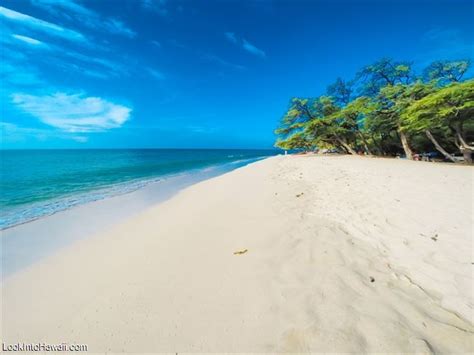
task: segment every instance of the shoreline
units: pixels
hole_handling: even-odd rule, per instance
[[[31,267],[17,272],[2,285],[4,342],[67,342],[88,344],[91,352],[369,352],[445,353],[473,351],[471,249],[473,170],[437,164],[421,164],[395,159],[366,159],[344,156],[277,156],[254,163],[185,188],[163,203],[154,206],[94,237],[81,240]]]
[[[67,197],[74,200],[80,199],[81,201],[57,209],[52,211],[37,215],[23,221],[9,224],[0,228],[1,232],[29,223],[33,222],[42,218],[46,218],[55,214],[67,211],[73,208],[100,201],[136,192],[151,185],[158,184],[171,179],[178,179],[184,176],[195,174],[201,174],[209,170],[219,171],[221,174],[235,169],[234,165],[240,167],[265,158],[269,156],[261,156],[263,157],[249,158],[197,168],[190,169],[175,173],[171,173],[158,176],[145,178],[141,180],[134,180],[126,181],[110,185],[102,188],[96,189],[81,193],[63,196],[63,197],[27,205],[23,210],[13,211],[15,215],[36,208],[44,209],[51,204],[55,204],[62,203]],[[117,192],[113,193],[114,189]],[[9,214],[13,213],[9,211]]]
[[[269,157],[258,157],[260,158],[245,159],[186,171],[180,173],[162,176],[157,180],[145,184],[137,189],[85,202],[0,230],[0,236],[2,243],[2,282],[18,271],[39,261],[79,240],[101,233],[130,218],[171,198],[181,190],[200,182],[229,172]],[[82,224],[84,220],[88,221],[87,225]],[[65,229],[69,233],[64,233]]]

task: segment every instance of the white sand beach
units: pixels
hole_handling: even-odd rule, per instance
[[[76,242],[39,262],[13,274],[2,285],[2,342],[7,343],[87,343],[90,352],[325,352],[474,353],[473,272],[473,197],[474,167],[376,158],[307,155],[272,157],[186,188],[170,199],[109,228],[104,232]]]

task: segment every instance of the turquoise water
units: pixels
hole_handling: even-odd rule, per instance
[[[242,165],[277,153],[270,150],[183,150],[153,149],[137,150],[4,150],[0,152],[1,161],[0,200],[1,215],[0,220],[0,228],[4,229],[70,208],[77,205],[133,191],[153,182],[179,174],[191,174],[197,170],[221,166],[230,170],[235,164]]]

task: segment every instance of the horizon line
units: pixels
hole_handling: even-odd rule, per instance
[[[136,147],[134,148],[127,148],[114,147],[110,148],[0,148],[0,151],[18,151],[22,150],[26,151],[31,150],[31,151],[36,150],[274,150],[278,151],[283,149],[277,147],[271,148],[140,148]]]

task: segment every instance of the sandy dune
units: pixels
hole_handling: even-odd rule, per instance
[[[282,156],[265,160],[187,188],[171,199],[100,235],[78,242],[48,259],[14,275],[2,286],[3,338],[4,343],[29,342],[64,342],[89,344],[89,351],[168,352],[474,352],[473,299],[473,167],[356,157]]]

